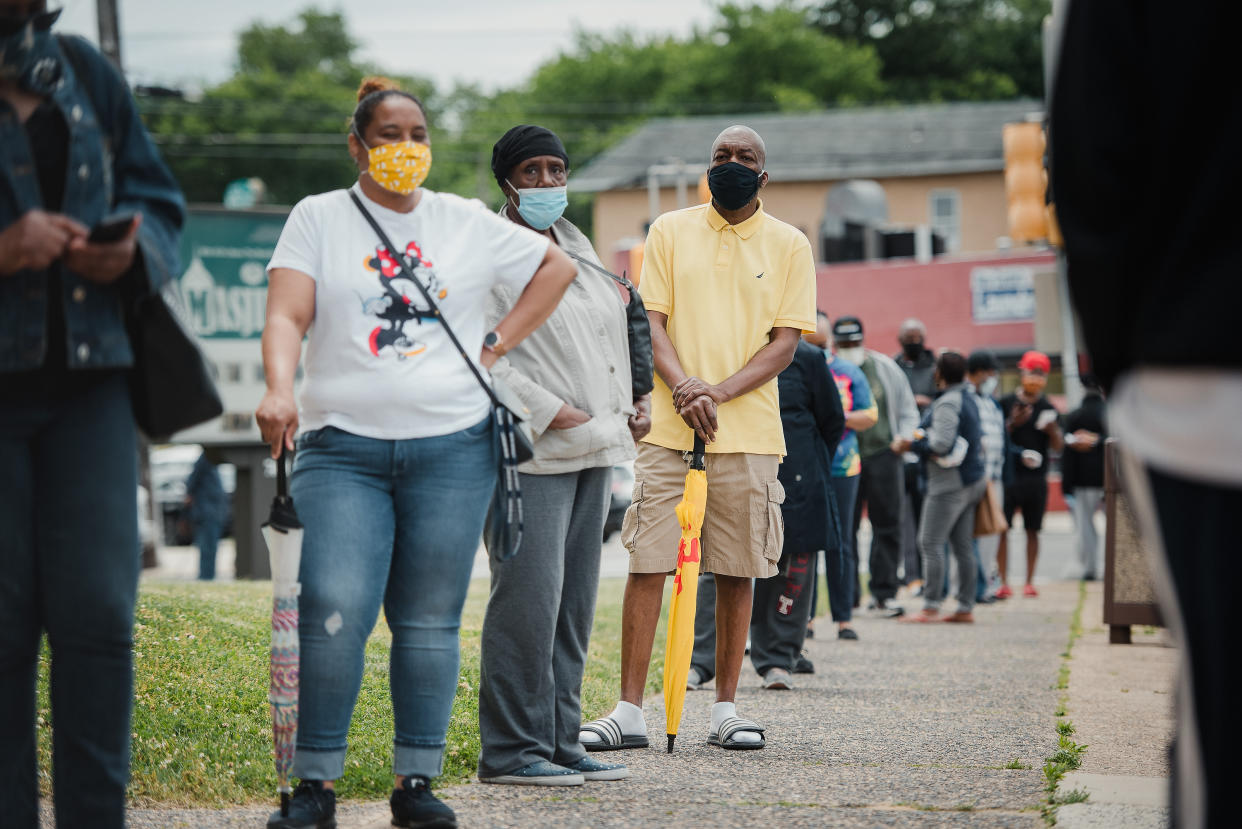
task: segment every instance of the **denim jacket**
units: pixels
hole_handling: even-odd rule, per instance
[[[130,367],[134,361],[122,316],[122,292],[126,284],[157,292],[178,273],[178,239],[185,212],[183,197],[168,168],[164,165],[140,120],[135,104],[121,74],[90,44],[78,37],[59,37],[57,50],[73,52],[61,63],[64,81],[49,97],[64,118],[69,134],[63,213],[90,227],[111,214],[131,211],[143,213],[134,269],[111,286],[97,285],[62,267],[69,369]],[[0,373],[36,369],[43,364],[47,348],[47,286],[44,274],[25,270],[0,279]],[[42,208],[33,154],[23,125],[9,104],[0,100],[0,229],[9,227],[30,210]]]

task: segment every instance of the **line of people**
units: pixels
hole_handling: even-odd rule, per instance
[[[701,565],[716,593],[694,670],[716,681],[709,742],[729,751],[763,748],[765,728],[738,714],[735,698],[749,633],[753,663],[771,687],[788,686],[806,634],[821,549],[839,638],[857,638],[849,619],[858,598],[856,536],[864,504],[873,525],[870,590],[877,611],[897,614],[906,454],[934,459],[921,532],[924,573],[939,585],[945,537],[963,569],[963,517],[983,478],[983,430],[961,355],[942,353],[933,373],[942,389],[917,434],[919,400],[894,360],[863,347],[861,321],[841,317],[832,328],[835,357],[823,352],[827,318],[816,314],[814,261],[806,235],[764,211],[759,193],[768,180],[764,140],[749,127],[729,127],[707,148],[710,203],[660,216],[649,230],[642,275],[656,377],[654,393],[634,395],[624,292],[608,277],[586,237],[564,217],[569,159],[559,138],[540,126],[518,125],[496,141],[491,168],[506,203],[497,216],[476,202],[422,188],[432,163],[430,126],[421,100],[389,81],[371,78],[361,85],[345,143],[359,173],[352,187],[308,197],[294,206],[268,266],[269,291],[262,347],[267,389],[255,417],[273,455],[297,449],[290,487],[302,517],[300,715],[293,775],[300,779],[289,816],[273,815],[269,827],[331,827],[368,637],[381,609],[392,632],[390,679],[394,709],[392,822],[405,827],[453,827],[456,816],[433,795],[458,676],[460,614],[497,480],[498,440],[489,397],[472,372],[482,368],[511,387],[527,411],[536,453],[520,470],[527,528],[515,557],[495,556],[482,641],[479,778],[490,783],[568,785],[627,777],[625,765],[597,760],[587,752],[648,746],[642,701],[665,580],[675,566],[680,531],[674,510],[695,436],[706,442],[709,489]],[[19,209],[3,214],[0,312],[37,322],[28,341],[0,342],[6,392],[0,460],[16,498],[0,514],[12,545],[4,561],[3,709],[0,780],[16,826],[38,825],[32,691],[38,633],[46,627],[52,639],[58,821],[123,826],[137,567],[133,527],[119,527],[111,500],[74,501],[88,490],[60,478],[40,502],[74,509],[74,537],[57,540],[31,504],[33,469],[73,470],[65,455],[92,456],[116,496],[133,492],[134,427],[125,388],[129,354],[118,309],[120,290],[154,291],[170,278],[183,206],[114,71],[89,46],[50,37],[52,17],[34,16],[4,36],[24,49],[6,53],[0,91],[21,128],[5,150],[21,173]],[[619,699],[608,717],[581,723],[580,687],[593,616],[610,467],[635,458],[635,493],[621,534],[632,559],[624,603]],[[120,243],[90,244],[84,226],[57,211],[95,220],[122,202],[145,211]],[[1011,433],[1029,426],[1055,437],[1025,399],[1008,412]],[[68,687],[86,678],[96,691],[94,707],[80,707]],[[100,127],[125,135],[107,170]],[[77,80],[64,51],[78,52],[93,74]],[[54,579],[33,564],[64,552]],[[388,251],[367,219],[404,247]],[[301,361],[306,381],[296,401],[292,381]],[[936,610],[941,592],[928,589],[924,614]],[[461,361],[450,330],[472,351]],[[73,169],[86,190],[64,185]],[[65,204],[35,196],[64,192]]]

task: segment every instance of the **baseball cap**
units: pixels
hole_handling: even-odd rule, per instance
[[[842,342],[857,342],[863,340],[863,327],[861,321],[855,316],[844,316],[838,318],[832,325],[832,334],[835,341]]]
[[[967,361],[967,372],[970,373],[981,371],[997,371],[1001,368],[999,362],[991,351],[984,349],[972,351]]]
[[[1050,358],[1046,355],[1037,351],[1032,350],[1024,353],[1018,363],[1018,368],[1022,370],[1034,370],[1041,371],[1046,374],[1050,372],[1051,366]]]

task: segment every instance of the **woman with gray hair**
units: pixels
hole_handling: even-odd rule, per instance
[[[535,457],[520,467],[526,529],[516,555],[505,561],[491,560],[491,593],[483,626],[479,706],[481,749],[478,772],[481,782],[527,785],[580,785],[586,780],[617,780],[629,775],[624,765],[599,762],[588,756],[578,737],[581,717],[580,689],[595,607],[604,522],[610,497],[611,466],[634,459],[636,442],[650,430],[649,396],[633,397],[625,302],[616,284],[602,268],[589,240],[565,217],[568,156],[559,138],[544,127],[521,125],[510,130],[495,144],[491,168],[506,199],[500,215],[547,237],[581,264],[575,279],[547,323],[497,361],[491,372],[510,386],[532,413],[529,421],[535,435]],[[491,319],[502,319],[517,298],[512,291],[497,285],[492,294]]]

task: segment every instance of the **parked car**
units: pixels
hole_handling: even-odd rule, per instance
[[[149,452],[152,488],[154,493],[158,519],[162,521],[163,539],[165,544],[176,546],[192,544],[192,529],[189,524],[185,502],[186,492],[186,481],[203,450],[201,446],[196,444],[153,446]],[[231,498],[236,486],[236,468],[231,464],[217,464],[224,490]],[[223,534],[228,537],[232,532],[232,517],[231,510]]]
[[[610,504],[604,527],[603,537],[606,542],[614,533],[620,530],[623,522],[624,515],[631,503],[633,486],[635,480],[632,463],[617,464],[612,468]]]

